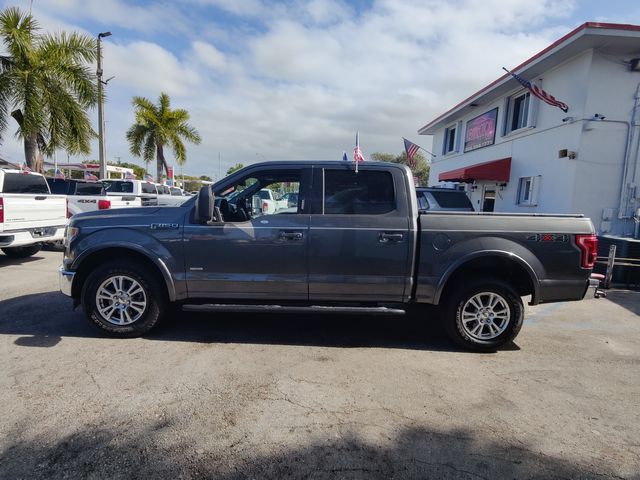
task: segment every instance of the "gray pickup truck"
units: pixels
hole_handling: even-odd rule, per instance
[[[284,162],[255,163],[225,178],[178,207],[172,207],[98,211],[74,216],[69,223],[60,275],[61,290],[82,305],[89,319],[104,331],[118,337],[138,336],[150,330],[175,304],[186,310],[243,309],[254,312],[282,307],[303,312],[307,310],[400,313],[424,304],[439,305],[438,309],[416,309],[427,312],[439,311],[450,337],[460,345],[477,350],[493,350],[515,338],[523,324],[524,308],[521,297],[530,296],[530,304],[583,299],[596,255],[597,242],[591,221],[579,215],[534,215],[445,212],[419,213],[412,175],[408,167],[387,163],[363,163],[357,172],[345,162]],[[256,198],[266,188],[298,199],[295,207],[285,202],[274,212],[264,212]]]

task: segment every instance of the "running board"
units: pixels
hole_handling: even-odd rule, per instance
[[[216,311],[227,312],[271,313],[307,313],[332,314],[337,313],[358,315],[358,314],[381,315],[404,315],[406,310],[384,307],[352,307],[330,306],[292,306],[270,305],[215,304],[189,304],[181,306],[183,311],[200,312]]]

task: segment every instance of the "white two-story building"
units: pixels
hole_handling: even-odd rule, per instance
[[[567,105],[567,112],[540,100],[507,73],[418,130],[420,134],[433,136],[433,150],[436,155],[431,164],[430,185],[437,185],[441,182],[463,182],[477,211],[536,213],[582,213],[591,218],[600,234],[639,237],[640,210],[640,26],[615,24],[585,23],[512,70]]]

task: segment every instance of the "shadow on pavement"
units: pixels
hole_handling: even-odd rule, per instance
[[[239,343],[339,347],[373,347],[449,351],[459,351],[445,335],[432,308],[426,309],[419,315],[413,314],[405,316],[377,316],[308,314],[304,316],[298,314],[192,313],[177,311],[144,338],[152,340],[210,343]],[[72,300],[58,292],[47,292],[8,299],[0,302],[0,334],[21,335],[14,344],[27,347],[51,347],[56,345],[62,337],[77,337],[98,338],[105,337],[85,318],[81,308],[72,311]]]
[[[608,300],[640,316],[640,291],[622,290],[606,290]]]
[[[18,265],[23,265],[39,261],[44,259],[44,257],[36,255],[30,257],[24,258],[16,258],[10,257],[4,254],[0,253],[0,268],[5,266]]]
[[[261,456],[256,453],[269,447],[261,438],[252,439],[247,433],[234,443],[221,431],[207,431],[201,427],[190,434],[199,440],[192,446],[188,436],[180,435],[180,424],[169,417],[138,427],[130,424],[136,420],[119,419],[113,427],[90,428],[65,437],[49,438],[44,436],[27,441],[18,440],[19,435],[10,435],[0,456],[4,478],[127,478],[288,479],[306,478],[321,479],[419,479],[516,479],[621,478],[608,471],[596,460],[587,465],[577,464],[569,460],[546,455],[523,443],[515,445],[491,436],[489,432],[465,430],[438,431],[420,427],[405,428],[388,434],[374,444],[368,443],[348,432],[338,432],[328,427],[309,437],[309,445],[291,449],[279,445],[272,445],[273,455]],[[214,445],[208,449],[197,445]],[[103,420],[100,425],[114,424]]]

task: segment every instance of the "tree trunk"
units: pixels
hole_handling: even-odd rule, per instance
[[[27,165],[33,172],[44,173],[44,160],[38,141],[38,136],[36,133],[24,138],[24,144],[25,158]]]
[[[44,173],[44,159],[42,153],[42,149],[44,145],[44,141],[38,133],[30,135],[24,136],[24,142],[25,160],[27,165],[33,172]],[[15,119],[19,126],[22,134],[23,120],[23,115],[20,109],[18,109],[11,112],[11,116]]]
[[[157,155],[157,177],[156,179],[157,183],[162,183],[162,178],[163,170],[168,173],[167,163],[166,162],[163,151],[163,144],[158,144],[156,149]]]

